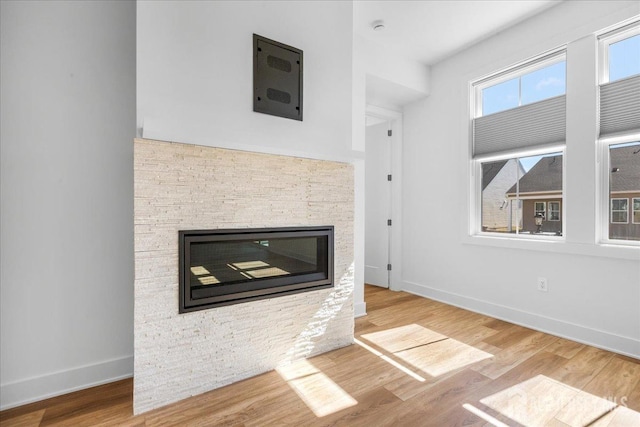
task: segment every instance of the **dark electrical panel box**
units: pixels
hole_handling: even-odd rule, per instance
[[[254,34],[253,36],[254,84],[253,111],[302,121],[303,117],[303,72],[303,51]]]

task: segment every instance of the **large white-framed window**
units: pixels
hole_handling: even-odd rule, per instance
[[[566,128],[566,57],[564,48],[560,48],[479,80],[471,84],[472,151],[474,203],[471,234],[492,234],[509,237],[539,238],[544,237],[557,238],[563,235],[563,223],[559,208],[564,197],[564,151]],[[550,201],[557,204],[553,222],[549,221],[548,205]]]
[[[632,201],[632,223],[635,224],[640,224],[640,198],[633,198]]]
[[[599,36],[599,113],[600,177],[600,242],[608,244],[640,245],[640,223],[635,223],[634,200],[640,198],[640,22],[637,21]]]

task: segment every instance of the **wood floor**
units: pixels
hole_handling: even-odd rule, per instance
[[[367,286],[365,298],[369,315],[356,320],[356,344],[334,351],[134,417],[132,413],[132,380],[125,380],[0,412],[0,425],[5,426],[93,425],[154,426],[263,426],[280,425],[303,426],[565,426],[640,426],[640,361],[549,335],[405,293]]]

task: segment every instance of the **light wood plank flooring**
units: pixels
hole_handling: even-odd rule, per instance
[[[595,426],[640,426],[640,361],[577,343],[405,293],[366,286],[368,316],[356,320],[356,344],[281,368],[277,370],[134,417],[132,413],[132,380],[124,380],[0,412],[0,425],[5,426],[81,426],[85,425],[160,426],[262,426],[279,425],[302,426]]]

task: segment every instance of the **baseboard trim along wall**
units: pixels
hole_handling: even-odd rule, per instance
[[[354,318],[356,318],[361,317],[366,315],[366,302],[362,302],[360,303],[354,303]]]
[[[403,291],[465,309],[539,331],[616,353],[640,359],[640,340],[614,334],[557,319],[551,318],[478,299],[436,289],[409,281],[403,281]]]
[[[119,380],[133,376],[133,355],[98,363],[56,372],[0,385],[0,394],[2,398],[0,410],[4,410],[49,398]]]

